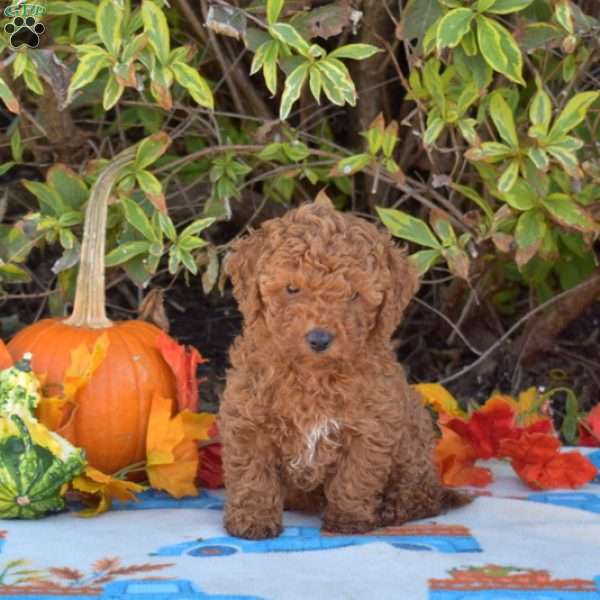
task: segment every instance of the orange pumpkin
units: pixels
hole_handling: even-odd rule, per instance
[[[143,321],[112,322],[106,317],[104,275],[105,236],[97,234],[105,231],[108,201],[111,189],[122,169],[130,163],[135,155],[135,149],[130,149],[117,156],[101,174],[92,189],[86,213],[77,287],[72,316],[65,320],[47,318],[19,332],[7,346],[14,360],[31,351],[33,371],[45,378],[43,383],[53,396],[62,387],[65,372],[71,363],[71,352],[84,343],[91,352],[96,340],[104,333],[108,334],[109,346],[106,356],[89,381],[76,395],[76,406],[65,417],[57,430],[74,444],[85,449],[90,464],[106,473],[113,473],[129,465],[145,459],[145,441],[152,396],[157,393],[163,397],[176,398],[175,377],[156,346],[156,341],[162,330]]]
[[[8,351],[3,341],[0,339],[0,370],[10,367],[13,363],[11,356]]]

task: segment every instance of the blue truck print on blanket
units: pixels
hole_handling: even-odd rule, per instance
[[[151,489],[137,494],[138,502],[113,500],[112,505],[112,510],[142,510],[167,509],[199,509],[222,510],[224,506],[224,499],[217,495],[203,490],[196,496],[176,499],[166,493]]]
[[[46,594],[41,590],[33,590],[29,595],[24,588],[18,594],[2,593],[2,587],[0,587],[0,594],[3,599],[14,600],[265,600],[256,596],[242,595],[222,595],[205,593],[195,584],[189,580],[179,579],[164,580],[142,579],[132,579],[109,583],[97,594],[75,593],[63,594],[52,593]]]
[[[598,472],[592,483],[596,484],[600,484],[600,449],[587,455],[590,460],[597,468]]]
[[[210,557],[227,556],[240,552],[249,553],[298,552],[332,550],[339,548],[385,542],[401,549],[417,551],[435,551],[445,553],[482,552],[478,542],[473,538],[468,529],[462,526],[430,523],[397,527],[388,527],[359,535],[344,535],[323,533],[317,527],[286,527],[279,537],[266,540],[253,541],[227,536],[193,540],[162,547],[150,555],[157,556],[177,556],[184,555],[198,557]]]
[[[600,494],[585,492],[542,492],[540,493],[532,493],[526,498],[530,501],[556,505],[570,508],[574,508],[600,514]]]

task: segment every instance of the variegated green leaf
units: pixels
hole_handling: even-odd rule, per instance
[[[0,97],[3,101],[8,109],[12,112],[16,114],[20,114],[20,105],[17,99],[13,93],[4,80],[0,76]]]
[[[532,4],[533,0],[495,0],[491,6],[486,11],[497,14],[507,14],[517,12],[523,10]]]
[[[337,58],[339,59],[344,58],[358,60],[364,60],[380,52],[378,48],[370,44],[354,43],[355,44],[350,44],[339,47],[328,55],[331,58]]]
[[[167,133],[163,132],[160,132],[144,139],[138,146],[134,166],[137,170],[144,169],[153,163],[164,154],[171,144],[171,139]]]
[[[514,154],[514,149],[504,144],[496,142],[486,142],[477,147],[471,148],[465,153],[465,157],[469,160],[476,161],[481,161],[491,163],[498,162],[507,158]]]
[[[47,185],[43,183],[35,181],[22,181],[24,187],[38,199],[41,207],[44,207],[57,216],[59,216],[66,210],[65,205],[58,193]],[[48,211],[43,211],[47,214],[48,214]]]
[[[542,87],[539,87],[532,101],[529,112],[530,121],[534,125],[535,129],[534,131],[544,135],[547,133],[552,116],[552,104],[549,96]]]
[[[16,127],[10,137],[10,141],[11,151],[12,157],[15,162],[19,163],[23,162],[23,155],[24,147],[23,145],[19,127]]]
[[[535,208],[525,211],[519,218],[515,232],[515,237],[517,244],[521,249],[525,250],[536,244],[540,245],[546,233],[547,225],[543,211],[539,209]]]
[[[278,20],[284,5],[284,0],[267,0],[267,20],[270,25],[274,23]]]
[[[305,62],[294,69],[290,75],[286,78],[285,85],[281,100],[280,111],[280,119],[284,120],[289,116],[293,104],[298,100],[307,77],[310,66],[310,63]]]
[[[256,52],[252,67],[251,74],[255,73],[262,68],[266,85],[272,95],[276,95],[278,79],[277,72],[278,67],[277,62],[279,57],[280,43],[275,40],[271,40],[262,44]]]
[[[559,146],[549,145],[544,148],[545,150],[556,159],[570,176],[575,177],[580,177],[580,171],[577,158],[574,152],[565,149]]]
[[[193,99],[200,105],[210,109],[214,109],[214,98],[211,90],[205,79],[199,74],[197,70],[184,63],[179,62],[171,65],[172,70],[178,83],[188,90]]]
[[[105,258],[105,267],[115,267],[128,261],[139,255],[148,253],[151,245],[149,241],[134,241],[130,242],[126,242],[113,249]]]
[[[373,162],[373,157],[368,154],[359,154],[344,159],[338,162],[338,163],[331,172],[331,176],[337,177],[344,176],[349,176],[361,171]]]
[[[498,180],[497,186],[500,192],[506,193],[511,191],[515,184],[517,180],[519,171],[519,162],[516,160],[512,160],[509,164]]]
[[[269,31],[273,37],[282,42],[295,49],[303,55],[308,57],[309,53],[310,45],[292,25],[284,23],[275,23],[269,27]]]
[[[557,20],[565,30],[572,34],[574,33],[573,20],[573,16],[570,3],[570,0],[557,0],[555,3],[555,15]]]
[[[435,249],[439,251],[442,247],[441,243],[436,238],[429,227],[425,222],[399,210],[376,207],[377,212],[382,222],[387,228],[393,236],[416,243],[422,246]]]
[[[416,269],[419,276],[423,276],[438,262],[442,255],[440,250],[422,250],[409,256],[409,259]]]
[[[259,46],[256,50],[251,65],[250,71],[250,75],[253,75],[260,71],[264,63],[266,50],[273,41],[266,41]]]
[[[123,94],[124,88],[117,80],[116,76],[112,73],[110,73],[103,94],[103,108],[108,111],[117,103]]]
[[[82,56],[76,70],[71,79],[69,87],[69,98],[71,98],[73,93],[77,90],[82,88],[96,79],[100,71],[110,66],[111,62],[110,56],[106,53],[102,54],[87,54]]]
[[[321,73],[317,67],[313,65],[310,67],[309,78],[309,83],[312,95],[318,103],[320,103],[320,99],[322,87],[322,77]]]
[[[527,154],[530,159],[537,168],[545,172],[548,167],[549,163],[549,158],[546,152],[542,148],[536,147],[532,147],[527,150]]]
[[[148,38],[148,40],[158,59],[162,65],[167,65],[170,57],[170,35],[167,20],[163,10],[150,0],[143,0],[142,9],[142,17],[144,26],[144,30]]]
[[[160,106],[166,110],[170,110],[172,107],[172,98],[170,90],[173,83],[173,72],[171,68],[155,63],[151,73],[151,92],[154,97]]]
[[[488,10],[496,1],[497,0],[477,0],[476,8],[478,12],[484,12]]]
[[[96,23],[96,18],[97,6],[92,2],[80,0],[71,0],[67,1],[49,1],[46,6],[46,12],[50,15],[76,15],[88,21]]]
[[[121,62],[128,63],[136,58],[142,50],[147,46],[148,40],[146,34],[139,34],[125,44],[121,56]]]
[[[499,133],[504,142],[514,149],[518,148],[519,142],[512,110],[500,92],[495,92],[492,96],[490,104],[490,114]]]
[[[496,71],[500,72],[512,81],[524,85],[526,85],[522,77],[522,71],[523,61],[521,52],[515,40],[507,29],[492,19],[479,15],[477,18],[477,37],[480,50],[487,63]]]
[[[586,211],[573,201],[567,194],[561,193],[555,193],[542,200],[543,205],[550,215],[552,219],[561,225],[569,227],[584,232],[597,232],[599,228],[597,224]]]
[[[584,146],[584,142],[580,139],[568,135],[564,135],[554,138],[551,145],[553,147],[559,147],[564,150],[574,152],[580,149]]]
[[[443,16],[439,23],[437,31],[437,48],[442,49],[446,47],[454,48],[460,43],[463,37],[470,29],[475,14],[470,8],[463,7],[457,8],[450,11]]]
[[[121,201],[125,214],[126,220],[130,224],[150,242],[158,242],[159,238],[154,230],[150,221],[143,210],[135,201],[128,198],[123,198]]]
[[[151,172],[144,170],[136,171],[136,178],[140,187],[145,194],[151,198],[157,197],[162,195],[162,185],[158,179]]]
[[[439,117],[435,117],[429,121],[428,126],[424,134],[423,138],[423,142],[426,146],[430,146],[435,143],[445,126],[445,123],[443,119]]]
[[[341,96],[342,100],[341,104],[348,103],[353,106],[356,104],[357,97],[355,86],[345,65],[337,59],[329,57],[321,60],[316,64],[322,73],[336,89]],[[330,87],[327,87],[324,80],[323,85],[325,93],[333,102],[337,104],[336,100],[329,95]]]
[[[551,139],[567,133],[582,122],[584,120],[588,110],[593,103],[600,97],[600,92],[596,91],[580,92],[572,97],[567,104],[556,120],[550,131],[549,138]]]
[[[508,205],[517,210],[522,211],[530,210],[539,204],[539,200],[536,194],[529,184],[524,180],[519,177],[509,192],[499,194],[500,198],[505,201]]]
[[[118,56],[122,41],[122,26],[124,13],[122,4],[116,0],[102,0],[96,13],[96,26],[98,34],[104,45],[110,54],[115,57],[119,57]]]
[[[32,91],[38,95],[44,95],[44,88],[42,83],[39,77],[34,64],[30,62],[24,72],[23,77],[27,87]]]

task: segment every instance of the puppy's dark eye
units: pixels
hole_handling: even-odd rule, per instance
[[[287,289],[288,294],[292,295],[296,294],[300,292],[300,289],[290,285],[289,286],[288,284]]]
[[[354,292],[351,298],[352,303],[353,302],[356,301],[359,297],[360,296],[359,292]]]

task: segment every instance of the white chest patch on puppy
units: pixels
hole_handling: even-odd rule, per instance
[[[301,455],[295,458],[290,464],[291,469],[299,469],[303,467],[311,466],[314,460],[317,448],[320,442],[325,442],[335,447],[341,445],[332,437],[341,430],[341,425],[336,419],[330,418],[316,425],[305,433],[304,438],[304,444],[305,448]]]

